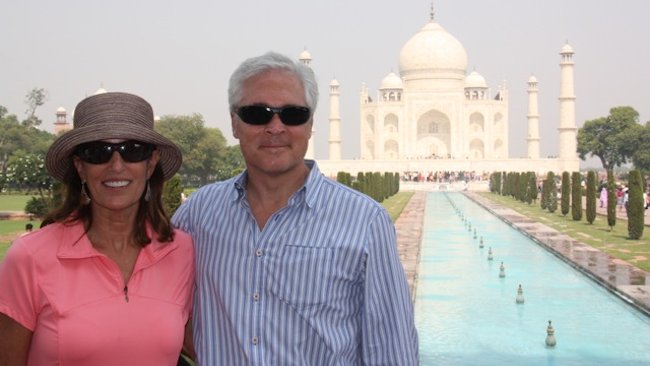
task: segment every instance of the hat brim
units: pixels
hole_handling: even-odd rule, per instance
[[[52,177],[60,181],[64,181],[66,174],[72,167],[72,153],[77,146],[84,143],[100,140],[113,139],[135,140],[153,144],[160,152],[159,164],[162,169],[164,180],[170,179],[179,169],[182,163],[182,155],[178,147],[168,139],[153,130],[128,123],[115,122],[110,125],[92,125],[73,129],[60,136],[50,147],[46,155],[46,168]]]

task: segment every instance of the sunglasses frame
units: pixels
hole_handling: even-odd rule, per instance
[[[84,162],[97,165],[108,163],[112,158],[114,152],[118,152],[123,161],[129,163],[136,163],[144,161],[150,158],[153,152],[156,148],[155,145],[135,140],[128,140],[116,143],[112,143],[104,141],[93,141],[81,144],[76,147],[73,154],[78,157]],[[89,150],[93,150],[91,153]]]
[[[251,125],[255,125],[259,126],[267,124],[272,120],[273,116],[277,114],[284,125],[291,126],[299,126],[308,122],[311,117],[311,109],[307,107],[301,106],[290,105],[277,108],[266,105],[248,105],[239,107],[235,110],[235,114],[244,122]],[[294,122],[284,113],[290,110],[296,110],[302,113],[308,114],[304,121],[297,123]],[[264,120],[252,120],[250,114],[247,119],[245,118],[246,110],[250,110],[261,115],[264,113]]]

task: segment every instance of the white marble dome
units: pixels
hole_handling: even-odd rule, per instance
[[[312,58],[310,52],[305,49],[300,53],[299,60],[311,60]]]
[[[394,73],[395,72],[391,72],[382,80],[380,89],[401,89],[403,88],[403,84],[401,78]]]
[[[400,52],[400,74],[404,76],[410,73],[428,73],[435,74],[438,70],[446,73],[451,72],[458,74],[465,75],[467,67],[467,54],[463,46],[459,41],[436,22],[431,21],[405,43]]]
[[[66,113],[66,109],[65,108],[61,106],[62,107],[59,107],[56,111],[57,114],[62,113]]]
[[[485,78],[477,72],[476,71],[472,71],[465,79],[465,87],[468,88],[487,88],[487,84]]]
[[[528,80],[528,83],[537,83],[538,81],[536,77],[532,75],[531,75]]]
[[[572,47],[567,43],[562,47],[560,54],[570,53],[574,53],[574,51]]]

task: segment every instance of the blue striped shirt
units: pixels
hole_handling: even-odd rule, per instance
[[[286,206],[273,214],[263,229],[259,229],[246,199],[246,172],[229,180],[205,186],[193,193],[173,216],[174,225],[192,234],[195,243],[197,279],[193,317],[193,336],[199,365],[416,365],[418,361],[418,344],[408,286],[397,252],[395,229],[387,213],[380,204],[366,196],[323,176],[314,161],[305,161],[311,170],[304,186],[291,196]]]

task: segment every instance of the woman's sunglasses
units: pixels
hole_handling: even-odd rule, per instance
[[[154,145],[132,140],[116,143],[112,143],[101,141],[95,141],[79,145],[75,150],[74,154],[87,163],[96,164],[103,164],[109,162],[112,157],[114,152],[118,152],[125,162],[134,163],[143,161],[150,158],[155,147]]]
[[[253,125],[263,125],[269,123],[275,114],[279,114],[278,115],[283,124],[291,126],[297,126],[306,123],[311,117],[310,109],[306,107],[296,106],[290,106],[279,108],[275,108],[268,106],[260,105],[241,106],[235,112],[243,122]]]

